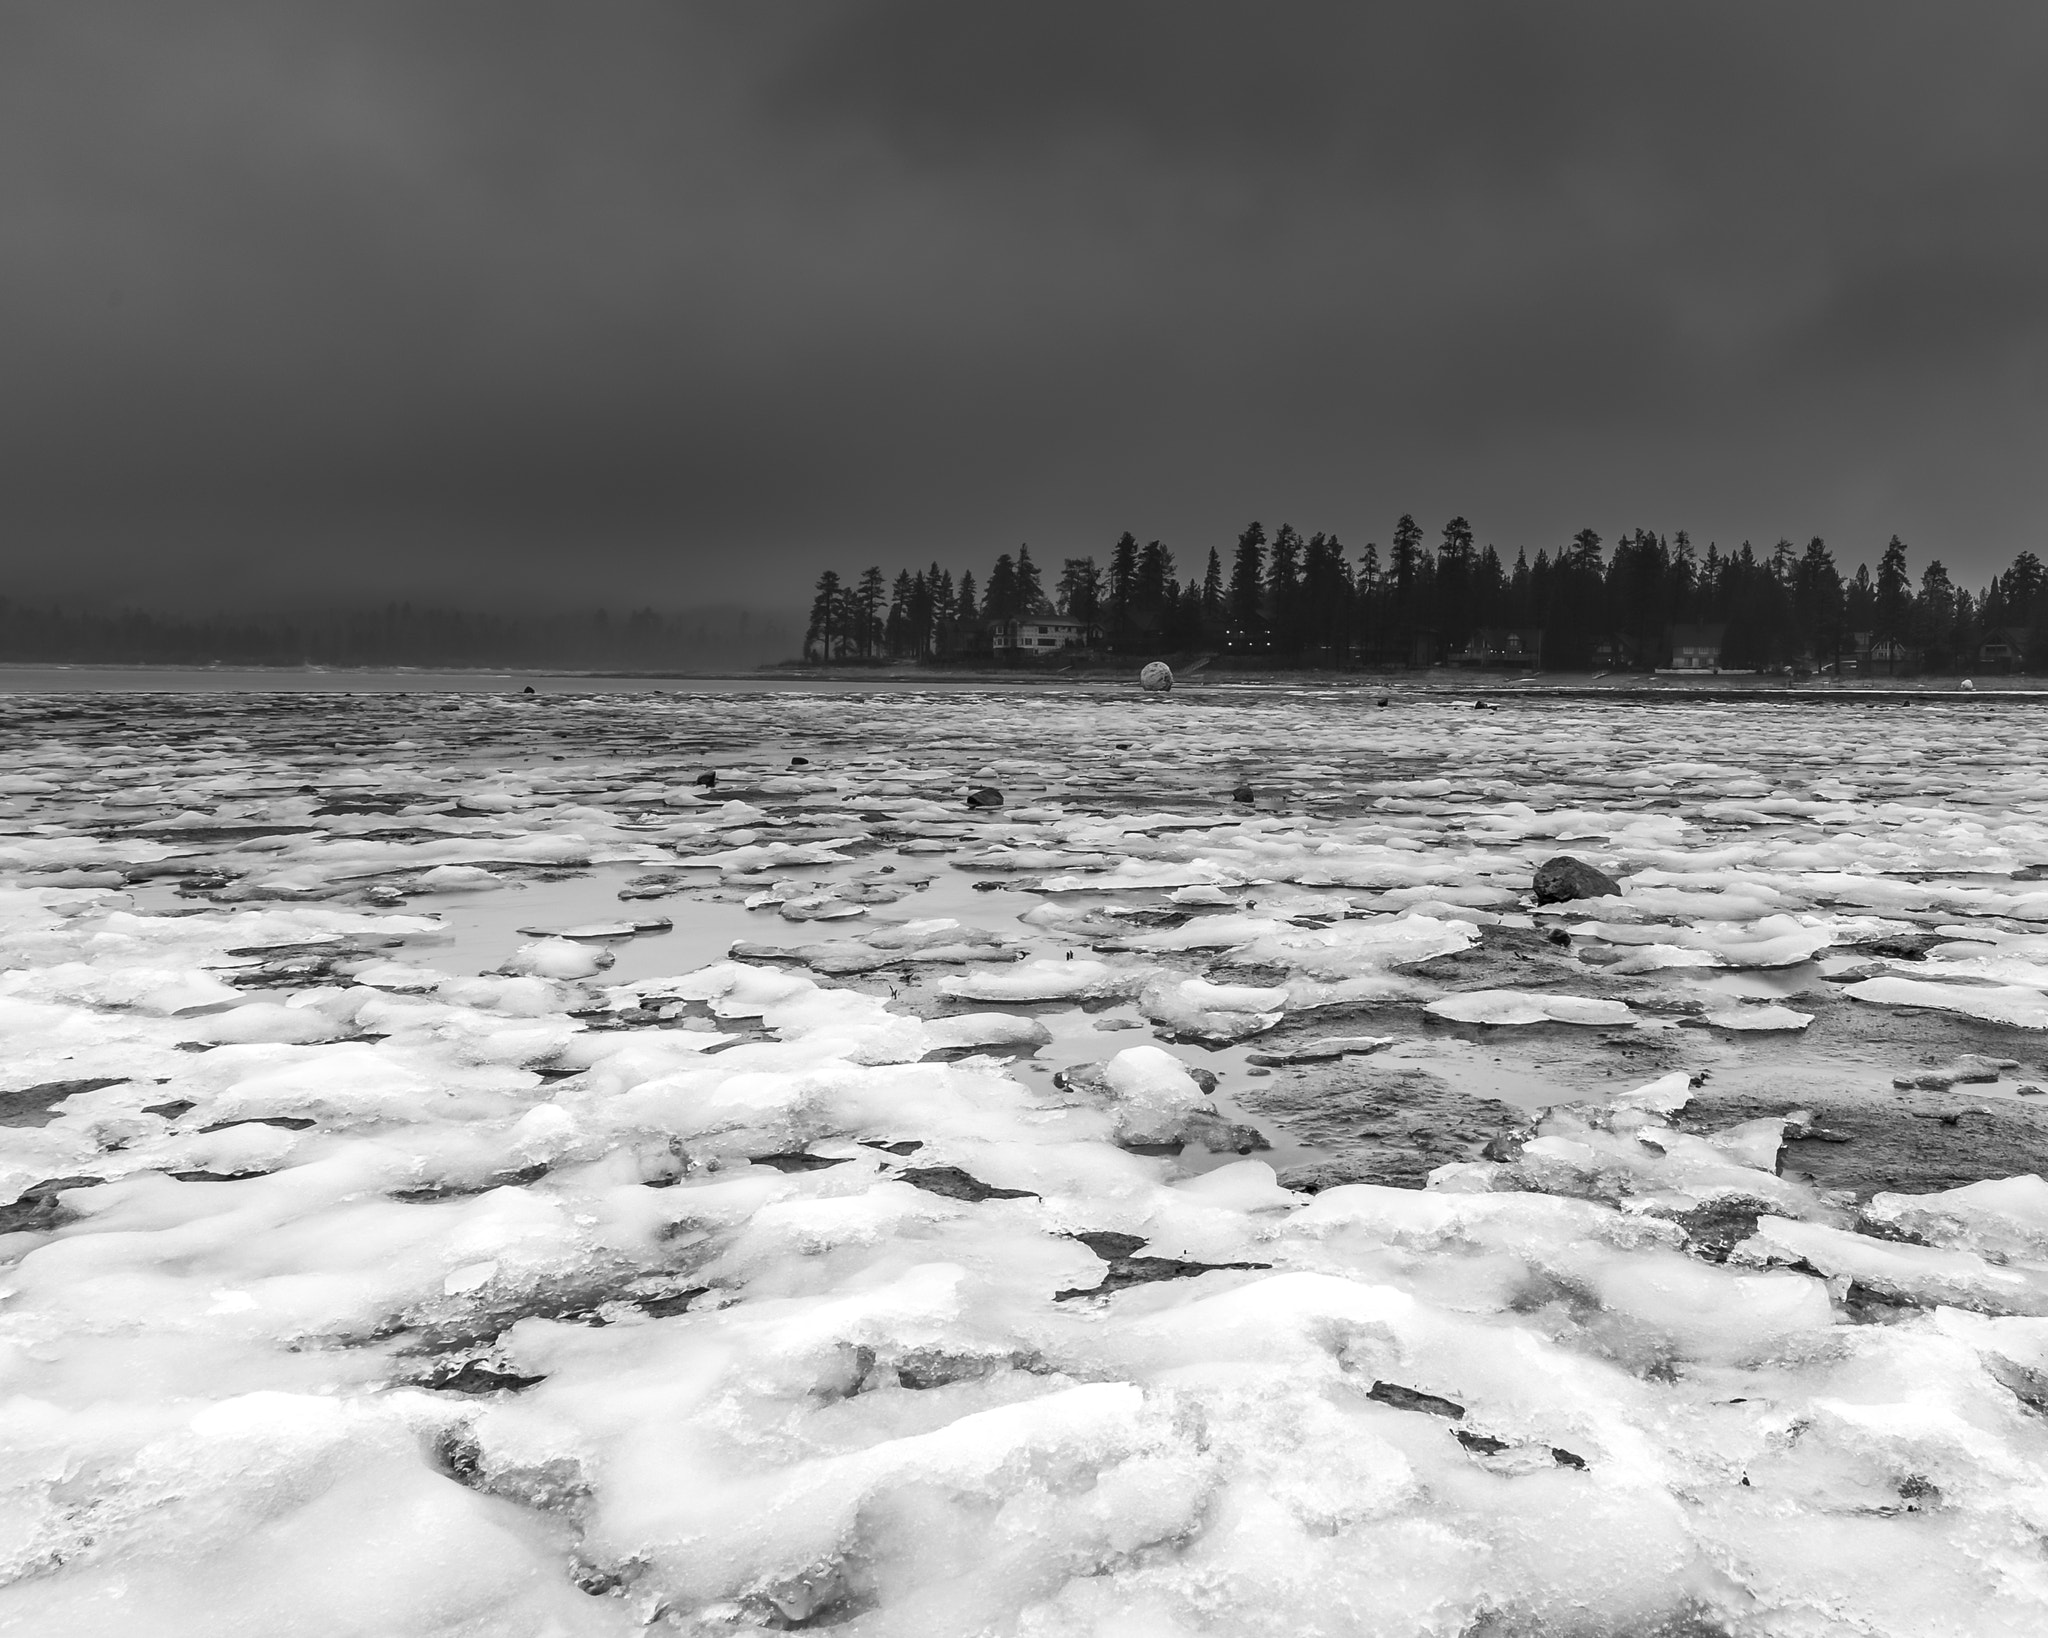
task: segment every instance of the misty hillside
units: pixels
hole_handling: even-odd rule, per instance
[[[731,605],[704,605],[666,613],[646,608],[626,615],[592,609],[544,615],[487,613],[395,603],[368,610],[214,614],[77,611],[58,605],[29,605],[0,598],[0,662],[155,664],[491,666],[514,665],[707,672],[755,666],[792,655],[800,645],[803,625],[795,615]]]

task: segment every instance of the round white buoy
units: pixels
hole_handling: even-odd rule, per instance
[[[1140,673],[1139,679],[1142,689],[1153,692],[1170,692],[1173,685],[1173,675],[1170,668],[1162,662],[1155,661],[1144,666]]]
[[[1964,678],[1960,682],[1959,686],[1961,690],[1974,691],[1974,681],[1968,678]]]

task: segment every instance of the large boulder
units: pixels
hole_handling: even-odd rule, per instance
[[[1562,855],[1546,860],[1535,872],[1533,884],[1537,904],[1552,904],[1621,894],[1621,888],[1616,880],[1598,869],[1575,857]]]
[[[1170,692],[1173,685],[1173,675],[1170,668],[1162,662],[1155,661],[1144,666],[1139,675],[1140,686],[1145,690],[1152,692]]]

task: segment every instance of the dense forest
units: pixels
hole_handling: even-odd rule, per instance
[[[15,662],[361,666],[558,667],[631,670],[754,664],[788,655],[798,636],[793,622],[738,608],[701,608],[668,614],[645,608],[619,618],[600,610],[544,615],[489,614],[395,603],[368,610],[306,614],[180,616],[137,611],[87,612],[13,602],[0,596],[0,660]]]
[[[1894,536],[1876,563],[1845,573],[1823,540],[1699,552],[1687,535],[1634,530],[1605,551],[1601,535],[1584,529],[1556,553],[1518,551],[1510,565],[1460,517],[1446,523],[1433,549],[1411,516],[1401,516],[1385,556],[1370,542],[1353,557],[1335,535],[1249,525],[1227,560],[1212,547],[1200,574],[1181,580],[1170,548],[1123,533],[1103,566],[1092,557],[1065,558],[1051,586],[1027,549],[998,557],[983,583],[933,566],[888,579],[875,567],[848,582],[829,570],[816,582],[804,653],[833,662],[961,658],[1001,651],[1006,622],[1063,616],[1069,643],[1107,654],[1214,653],[1242,663],[1326,666],[1459,663],[1651,669],[1672,664],[1674,645],[1690,644],[1721,669],[1828,668],[1894,671],[2048,667],[2048,574],[2030,551],[1976,593],[1957,586],[1938,559],[1912,574],[1906,546]]]

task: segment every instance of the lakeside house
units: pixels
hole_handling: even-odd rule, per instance
[[[1450,655],[1451,664],[1463,666],[1540,666],[1543,634],[1541,629],[1480,628],[1471,634],[1464,646]]]
[[[991,632],[994,651],[1033,653],[1085,646],[1089,629],[1084,622],[1063,616],[1046,614],[998,622]]]
[[[1978,656],[1980,664],[1987,669],[2010,671],[2020,666],[2026,657],[2030,635],[2028,628],[2015,626],[1993,628],[1980,646]]]
[[[1860,659],[1859,670],[1872,675],[1882,672],[1886,676],[1910,675],[1919,672],[1922,655],[1902,638],[1891,636],[1875,636],[1869,640]]]
[[[1671,657],[1670,669],[1677,671],[1717,671],[1721,669],[1721,658],[1726,629],[1725,623],[1704,624],[1673,624],[1668,629]]]

